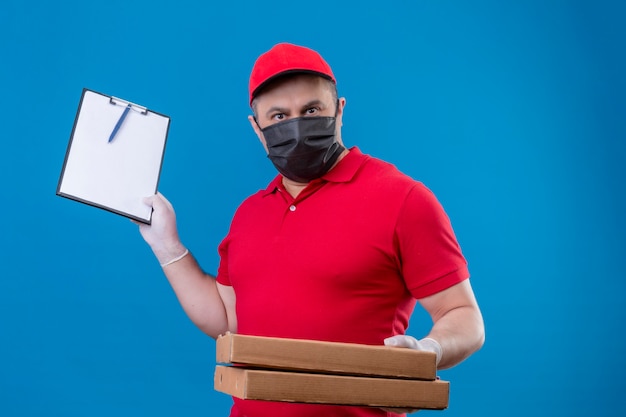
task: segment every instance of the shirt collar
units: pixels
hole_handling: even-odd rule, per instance
[[[348,153],[340,160],[338,164],[327,173],[320,178],[323,180],[338,183],[351,181],[360,167],[366,160],[367,156],[362,153],[358,147],[355,146],[350,148]],[[280,189],[284,189],[282,182],[282,175],[278,174],[270,183],[263,193],[263,197]]]
[[[340,162],[321,178],[327,181],[339,183],[340,182],[347,182],[351,181],[360,167],[365,161],[368,158],[361,152],[359,148],[355,146],[349,149],[349,152],[340,160]]]
[[[263,191],[262,195],[264,197],[277,191],[285,187],[282,184],[282,175],[278,174],[270,183],[267,188]]]

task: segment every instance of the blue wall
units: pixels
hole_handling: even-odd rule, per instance
[[[231,398],[213,391],[214,343],[189,323],[135,225],[121,217],[54,196],[81,89],[86,87],[143,104],[172,118],[160,189],[176,206],[181,236],[207,271],[215,272],[218,260],[216,249],[239,202],[268,182],[275,173],[247,122],[247,76],[256,56],[281,40],[304,44],[320,51],[333,66],[341,94],[348,99],[343,129],[346,144],[389,161],[431,188],[446,207],[468,260],[487,327],[485,348],[462,364],[440,375],[452,382],[450,408],[441,416],[624,416],[622,373],[626,368],[624,292],[626,137],[626,7],[619,1],[412,1],[312,3],[308,2],[93,1],[69,2],[5,0],[0,7],[1,140],[0,327],[0,415],[12,416],[118,416],[227,415]],[[429,328],[428,318],[418,312],[411,323],[410,333],[420,337]]]

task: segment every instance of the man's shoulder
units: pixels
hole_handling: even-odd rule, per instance
[[[393,186],[393,188],[399,187],[404,188],[423,187],[423,184],[418,180],[403,172],[394,164],[385,160],[370,155],[364,154],[365,159],[359,176],[361,180],[373,183],[378,183],[382,185]]]
[[[266,200],[279,191],[280,185],[280,177],[279,175],[272,179],[269,183],[265,188],[260,189],[244,198],[239,205],[237,209],[237,213],[243,209],[250,209],[254,210],[258,208]]]

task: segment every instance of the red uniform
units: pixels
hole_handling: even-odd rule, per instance
[[[384,338],[405,333],[416,300],[436,293],[469,278],[467,266],[446,214],[432,193],[422,184],[401,173],[392,165],[361,153],[358,148],[354,148],[323,178],[313,181],[294,199],[286,191],[278,175],[267,188],[244,200],[234,216],[229,233],[219,247],[221,259],[217,277],[219,283],[232,286],[236,295],[237,331],[242,334],[383,345]],[[271,417],[312,416],[384,416],[385,412],[375,409],[235,400],[231,416]]]

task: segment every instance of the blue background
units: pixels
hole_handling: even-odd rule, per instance
[[[122,217],[54,196],[82,87],[143,104],[172,118],[160,189],[176,206],[181,237],[208,272],[215,272],[218,261],[216,250],[240,201],[272,179],[274,171],[248,124],[247,78],[256,56],[283,40],[307,45],[321,52],[333,67],[341,94],[347,98],[344,126],[344,143],[393,163],[431,188],[445,206],[470,265],[473,285],[485,317],[488,340],[482,350],[460,365],[440,374],[451,383],[450,407],[441,416],[625,416],[623,395],[626,345],[624,338],[625,180],[626,7],[619,1],[474,1],[300,2],[84,1],[68,2],[4,0],[0,6],[1,153],[0,324],[0,414],[8,416],[227,416],[231,398],[213,391],[214,342],[190,324],[135,225]],[[409,333],[421,337],[431,325],[424,313],[416,312]]]

